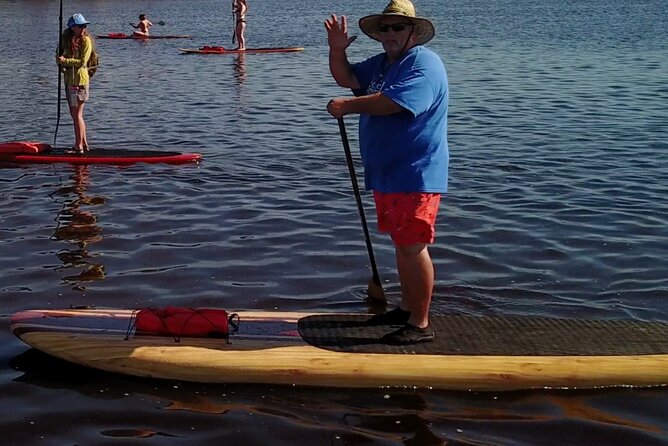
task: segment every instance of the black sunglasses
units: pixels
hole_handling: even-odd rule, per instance
[[[407,27],[410,27],[414,25],[411,23],[396,23],[394,24],[379,24],[378,26],[378,30],[383,33],[384,33],[388,32],[391,28],[393,32],[400,32],[404,31]]]

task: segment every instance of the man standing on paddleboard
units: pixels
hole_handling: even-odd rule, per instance
[[[371,317],[370,324],[402,326],[383,337],[388,344],[409,344],[434,341],[434,332],[429,325],[429,311],[434,283],[434,268],[427,246],[434,242],[435,232],[434,226],[442,192],[447,192],[448,163],[449,159],[447,139],[448,83],[445,67],[439,56],[423,46],[435,36],[434,26],[428,19],[417,17],[412,3],[408,0],[392,0],[382,13],[361,18],[358,23],[363,33],[382,44],[384,52],[354,65],[348,61],[346,50],[356,37],[348,37],[346,16],[342,16],[340,22],[334,14],[324,22],[328,37],[330,71],[338,85],[351,89],[356,97],[334,98],[327,105],[328,112],[338,119],[348,114],[360,114],[359,141],[364,170],[366,188],[373,191],[380,231],[389,233],[395,246],[397,266],[403,297],[397,309]]]
[[[248,9],[248,5],[246,0],[233,0],[232,5],[233,10],[233,14],[235,21],[235,31],[233,37],[233,44],[234,42],[235,38],[238,44],[237,50],[245,50],[246,48],[245,36],[246,22],[246,14]]]

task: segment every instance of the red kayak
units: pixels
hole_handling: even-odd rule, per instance
[[[204,46],[197,49],[179,48],[180,51],[185,54],[235,54],[246,53],[244,54],[253,53],[272,53],[295,52],[304,51],[304,48],[299,47],[269,48],[248,48],[244,50],[231,49],[227,49],[221,46]]]
[[[74,164],[108,164],[125,165],[139,163],[152,163],[183,164],[201,161],[202,155],[197,153],[185,153],[173,151],[145,150],[119,149],[92,149],[84,154],[69,153],[68,149],[54,148],[47,144],[35,142],[27,142],[14,142],[0,143],[0,162],[28,164],[65,163]]]
[[[139,40],[162,39],[174,39],[191,38],[191,35],[160,35],[156,36],[152,35],[147,36],[143,36],[131,34],[130,35],[123,33],[109,33],[105,35],[96,35],[95,37],[99,39],[135,39]]]

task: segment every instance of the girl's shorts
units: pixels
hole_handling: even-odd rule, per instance
[[[393,241],[397,245],[429,244],[434,242],[435,236],[435,222],[439,207],[441,195],[440,193],[383,193],[374,191],[374,198],[377,214],[379,231],[389,233]]]
[[[86,102],[89,98],[89,85],[85,85],[81,86],[74,86],[66,88],[66,94],[67,100],[69,107],[76,107]]]

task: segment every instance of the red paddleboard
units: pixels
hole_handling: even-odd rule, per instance
[[[27,164],[63,163],[76,164],[121,164],[150,163],[183,164],[193,162],[197,162],[203,157],[200,153],[185,153],[173,151],[118,149],[93,149],[83,154],[67,153],[67,149],[53,148],[47,144],[35,142],[9,142],[0,144],[0,162],[5,162]]]
[[[142,36],[130,34],[130,35],[123,33],[109,33],[105,35],[96,35],[95,37],[99,39],[135,39],[139,40],[160,39],[170,39],[191,38],[191,35],[158,35],[156,36],[152,35],[146,36]]]
[[[204,46],[198,49],[179,48],[180,51],[185,54],[238,54],[243,53],[247,54],[252,53],[274,53],[297,52],[304,51],[304,48],[299,47],[269,48],[248,48],[244,50],[231,49],[227,49],[221,46]]]

